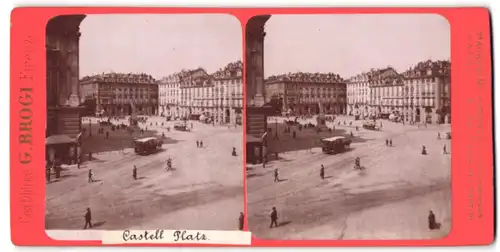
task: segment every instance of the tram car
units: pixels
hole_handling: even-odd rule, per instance
[[[143,155],[147,155],[155,153],[162,148],[163,142],[164,141],[155,137],[148,137],[146,138],[136,139],[134,142],[134,150],[136,154]]]
[[[326,138],[321,140],[323,153],[328,154],[334,154],[343,152],[350,148],[350,144],[352,143],[351,139],[341,136],[335,136],[337,137]]]

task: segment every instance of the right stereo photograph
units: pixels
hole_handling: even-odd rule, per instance
[[[289,240],[366,240],[439,239],[447,236],[451,228],[451,132],[450,25],[443,16],[431,14],[337,14],[333,15],[265,15],[252,17],[246,27],[246,54],[245,61],[246,89],[246,176],[249,231],[258,239]]]

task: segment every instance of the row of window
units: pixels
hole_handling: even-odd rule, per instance
[[[425,77],[427,78],[409,79],[403,80],[403,83],[408,84],[413,84],[426,83],[437,82],[439,77],[430,77],[432,78]],[[358,82],[348,82],[347,84],[348,88],[350,86],[362,86],[371,85],[377,83],[381,84],[384,83],[384,80],[369,82],[365,80],[366,81]]]

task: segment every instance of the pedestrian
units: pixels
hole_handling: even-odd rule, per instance
[[[243,212],[240,212],[239,221],[239,230],[243,230],[244,226],[244,216]]]
[[[427,155],[427,153],[425,145],[423,145],[422,148],[421,154],[423,155]]]
[[[200,140],[200,148],[203,148],[203,142],[204,141]]]
[[[94,182],[94,178],[93,180],[94,176],[94,175],[91,168],[90,170],[89,168],[88,177],[88,181],[89,183]]]
[[[280,181],[279,178],[279,172],[277,168],[274,170],[274,182],[279,182]]]
[[[443,146],[443,154],[447,154],[447,148],[445,143]]]
[[[51,174],[50,167],[47,167],[46,170],[46,179],[47,183],[50,183],[51,179]]]
[[[389,139],[389,146],[392,147],[393,146],[392,141],[392,139]]]
[[[134,164],[133,169],[133,176],[134,180],[137,180],[137,168]]]
[[[430,230],[438,229],[440,225],[440,224],[436,222],[436,218],[435,215],[432,210],[429,211],[428,220],[428,226]]]
[[[438,131],[437,138],[439,141],[441,139],[440,134]]]
[[[385,142],[386,146],[389,146],[389,139],[386,139]]]
[[[278,214],[275,206],[274,208],[273,206],[272,211],[270,215],[271,221],[270,228],[274,227],[272,226],[278,227],[278,222],[277,224],[278,218]]]
[[[201,147],[200,146],[198,139],[196,142],[197,148]]]
[[[321,179],[324,179],[325,171],[325,169],[322,163],[320,170],[320,175]]]
[[[232,156],[236,156],[237,154],[236,153],[236,149],[237,148],[233,147],[232,152]]]
[[[87,227],[92,228],[93,226],[91,220],[91,212],[90,208],[87,208],[85,215],[85,224],[84,229],[87,229]]]

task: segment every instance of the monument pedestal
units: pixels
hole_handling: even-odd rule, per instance
[[[318,130],[323,131],[327,131],[328,129],[328,127],[326,125],[326,120],[324,115],[318,115],[316,118],[316,125]]]

